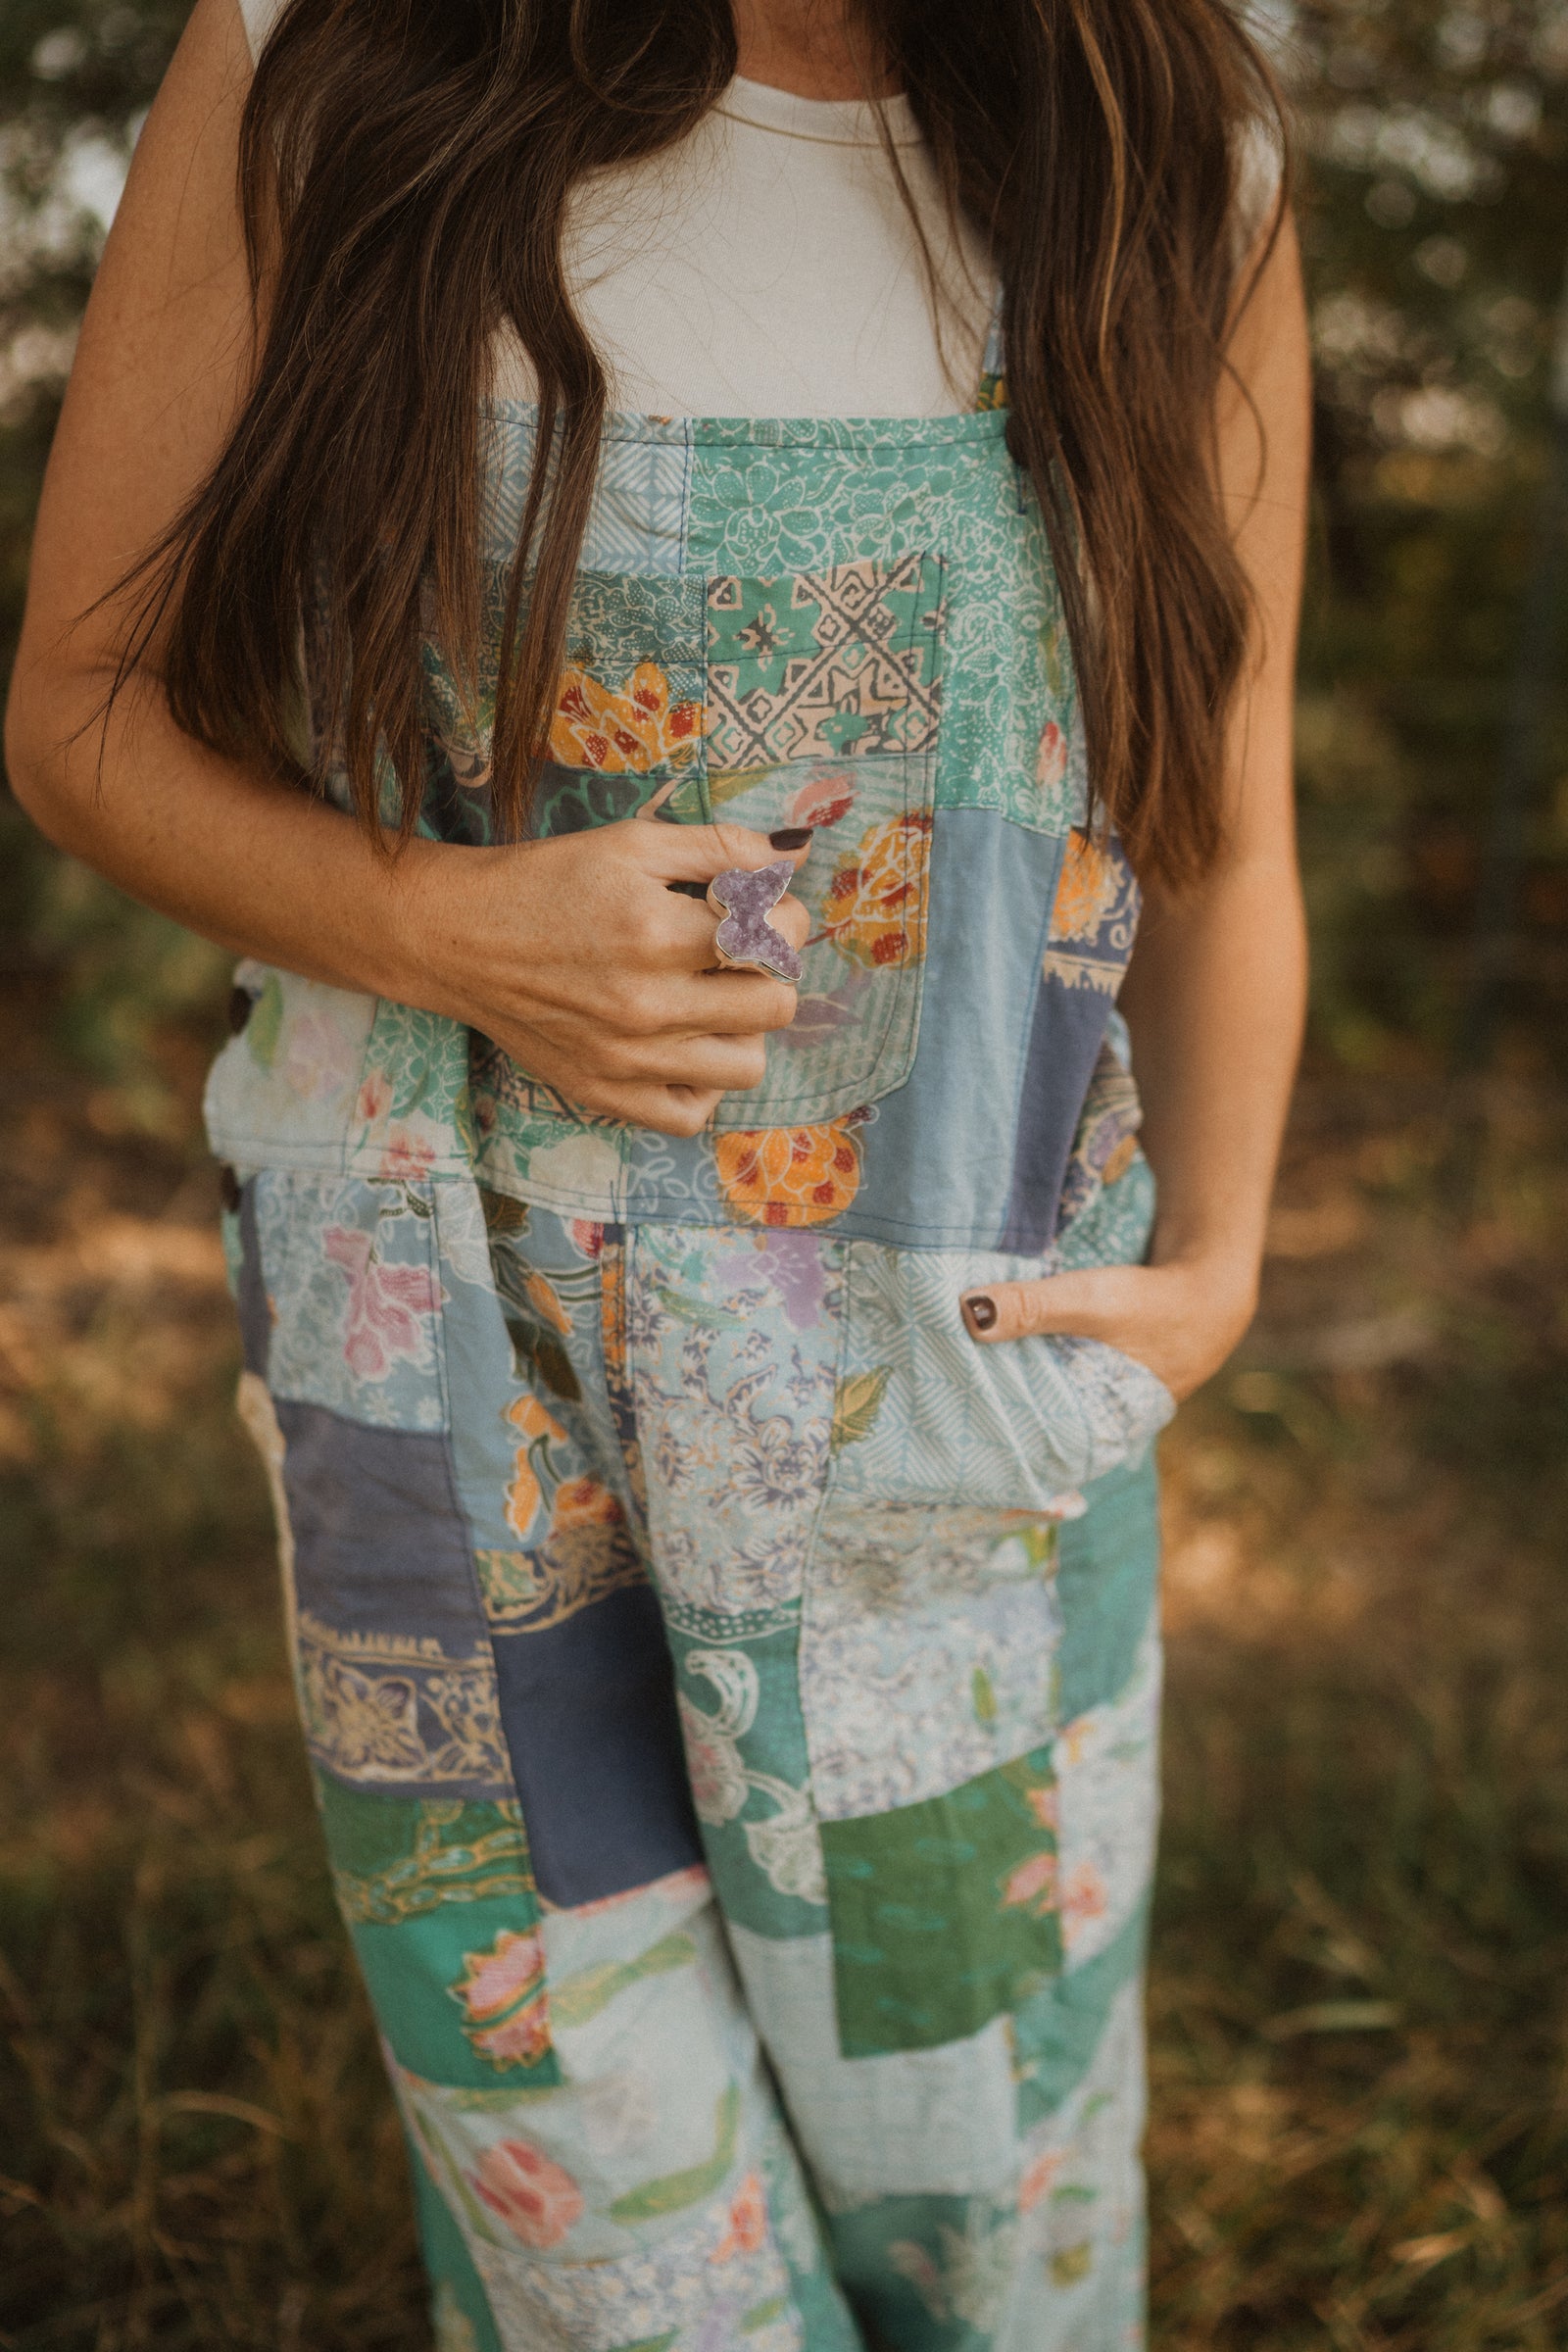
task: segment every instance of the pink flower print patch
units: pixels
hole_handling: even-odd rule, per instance
[[[789,807],[788,823],[793,827],[808,826],[820,830],[841,821],[851,810],[855,798],[855,782],[850,770],[833,770],[818,773],[800,788]]]
[[[1049,2151],[1037,2157],[1026,2169],[1020,2181],[1018,2203],[1020,2213],[1028,2214],[1050,2193],[1065,2160],[1059,2151]]]
[[[580,2218],[584,2208],[583,2194],[571,2175],[530,2142],[509,2137],[486,2149],[470,2181],[478,2196],[519,2242],[533,2250],[546,2250],[562,2242]]]
[[[534,2065],[548,2052],[551,2037],[545,1984],[544,1951],[539,1932],[518,1933],[503,1930],[488,1951],[465,1954],[465,1975],[449,1990],[467,2012],[464,2032],[478,2054],[499,2068]]]
[[[430,1337],[422,1321],[440,1304],[440,1289],[435,1277],[427,1267],[384,1263],[375,1256],[373,1234],[333,1225],[322,1231],[323,1253],[349,1277],[349,1295],[342,1352],[351,1370],[361,1381],[379,1382],[388,1378],[399,1360],[419,1361],[426,1352]]]
[[[1054,1851],[1043,1851],[1027,1858],[1015,1866],[1006,1876],[1002,1887],[1001,1898],[1004,1909],[1020,1908],[1037,1918],[1054,1909],[1057,1879],[1057,1861]]]

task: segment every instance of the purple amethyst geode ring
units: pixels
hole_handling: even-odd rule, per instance
[[[797,871],[793,861],[784,859],[754,869],[729,869],[712,878],[708,890],[709,906],[723,917],[716,929],[714,947],[718,961],[726,967],[759,970],[791,984],[799,983],[804,968],[800,955],[766,917],[788,891]]]

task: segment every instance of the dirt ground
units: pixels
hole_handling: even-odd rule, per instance
[[[1237,1362],[1185,1409],[1167,1441],[1167,1812],[1152,1977],[1153,2342],[1165,2352],[1318,2347],[1547,2351],[1568,2341],[1568,1736],[1563,1523],[1568,1487],[1568,1118],[1523,1072],[1490,1092],[1461,1152],[1452,1102],[1431,1079],[1350,1081],[1318,1071],[1302,1082],[1274,1220],[1264,1308]],[[9,983],[0,1005],[0,1533],[7,1633],[0,1656],[0,2346],[356,2352],[426,2344],[398,2134],[330,1897],[291,1712],[262,1480],[228,1413],[236,1354],[195,1106],[208,1040],[176,1030],[160,1044],[165,1104],[149,1133],[145,1106],[74,1073],[53,1047],[43,985]]]

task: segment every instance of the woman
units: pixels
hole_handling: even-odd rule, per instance
[[[241,1403],[274,1476],[297,1681],[333,1864],[404,2116],[443,2347],[969,2347],[1096,2352],[1142,2342],[1140,1971],[1155,1807],[1154,1431],[1246,1327],[1301,1011],[1303,948],[1290,821],[1289,707],[1304,488],[1304,328],[1262,68],[1219,0],[460,0],[247,1],[256,74],[232,0],[200,0],[143,136],[89,310],[44,495],[8,747],[17,791],[55,840],[244,958],[209,1101],[246,1352]]]

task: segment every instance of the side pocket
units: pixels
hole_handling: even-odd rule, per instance
[[[1175,1412],[1174,1397],[1152,1372],[1113,1348],[1093,1340],[1049,1335],[983,1348],[969,1339],[957,1300],[966,1290],[1041,1276],[1043,1261],[993,1252],[909,1251],[858,1241],[848,1246],[847,1336],[833,1427],[834,1490],[849,1497],[964,1504],[994,1510],[1057,1508],[1080,1488],[1141,1452]]]

